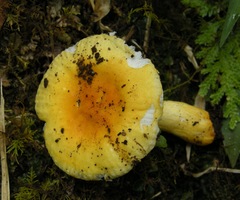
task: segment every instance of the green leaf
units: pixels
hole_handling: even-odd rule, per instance
[[[225,151],[230,161],[231,166],[234,167],[235,167],[236,163],[240,153],[240,123],[237,123],[235,129],[231,130],[228,125],[229,123],[229,119],[227,119],[223,121],[222,128],[222,133],[224,137],[224,141],[223,142]]]
[[[220,47],[224,44],[229,35],[238,19],[239,19],[240,13],[240,0],[230,0],[227,14],[223,29],[220,41]]]
[[[161,148],[165,148],[169,145],[167,145],[167,141],[165,137],[161,135],[160,135],[157,140],[156,143],[156,145],[154,146]]]
[[[199,93],[203,96],[207,96],[210,97],[210,100],[213,105],[219,105],[221,101],[224,106],[222,106],[223,114],[224,118],[230,118],[229,125],[230,129],[234,129],[236,124],[240,121],[239,108],[240,110],[240,72],[239,74],[240,66],[240,54],[239,50],[240,44],[240,36],[239,27],[237,27],[235,35],[230,35],[228,41],[225,43],[224,48],[218,48],[219,45],[215,42],[207,47],[205,46],[201,48],[197,55],[200,55],[201,60],[201,64],[205,66],[201,71],[201,72],[205,77],[200,85],[200,89]]]
[[[210,17],[214,15],[218,15],[222,6],[220,5],[224,3],[224,2],[209,1],[203,0],[181,0],[181,3],[189,7],[194,8],[195,8],[201,17]]]

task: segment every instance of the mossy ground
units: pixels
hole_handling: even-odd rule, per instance
[[[42,133],[43,123],[37,118],[34,108],[34,101],[37,89],[43,75],[54,57],[61,51],[85,37],[107,31],[102,29],[98,22],[93,22],[94,17],[92,9],[88,1],[71,0],[71,1],[14,0],[8,2],[4,8],[5,14],[1,18],[4,22],[0,32],[0,74],[3,79],[4,87],[5,110],[9,172],[10,176],[11,195],[12,199],[133,199],[236,199],[240,198],[240,188],[239,175],[221,172],[213,172],[197,178],[183,174],[180,164],[186,164],[186,169],[192,172],[199,172],[216,163],[221,167],[231,167],[223,148],[220,124],[222,119],[221,108],[207,105],[216,130],[216,138],[213,144],[205,147],[192,146],[192,150],[190,162],[186,161],[185,142],[165,133],[161,133],[167,138],[168,148],[156,148],[126,175],[110,182],[89,182],[78,180],[68,176],[54,165],[44,145]],[[195,70],[183,51],[183,47],[187,44],[194,48],[194,40],[198,31],[199,20],[194,13],[188,13],[186,8],[178,0],[148,1],[124,1],[112,0],[110,13],[102,19],[102,24],[117,32],[118,37],[129,36],[127,43],[132,44],[131,39],[143,49],[147,14],[152,15],[152,20],[146,56],[151,59],[160,72],[163,86],[165,90],[165,98],[182,101],[192,104],[198,91],[198,86],[202,78]],[[145,2],[153,7],[143,8]],[[141,7],[130,15],[130,11]],[[240,168],[239,161],[235,167]]]

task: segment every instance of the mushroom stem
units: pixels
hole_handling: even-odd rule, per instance
[[[161,118],[158,124],[160,129],[169,133],[171,133],[179,137],[188,142],[199,145],[207,145],[213,142],[215,135],[214,129],[208,113],[207,111],[185,103],[173,101],[164,101],[163,106],[163,113]]]

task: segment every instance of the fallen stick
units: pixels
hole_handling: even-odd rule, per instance
[[[185,175],[191,176],[195,178],[198,178],[208,173],[218,171],[229,173],[240,174],[240,170],[239,169],[223,168],[215,166],[208,167],[208,168],[200,172],[194,173],[189,171],[185,169],[185,164],[184,164],[180,165],[180,166],[183,171]]]
[[[5,127],[4,108],[4,102],[2,90],[2,78],[0,81],[0,146],[1,164],[2,179],[1,190],[1,199],[4,200],[10,200],[10,191],[9,178],[7,161],[6,148],[6,142]]]

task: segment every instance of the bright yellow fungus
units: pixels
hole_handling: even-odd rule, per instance
[[[181,102],[163,101],[162,88],[158,72],[149,59],[142,58],[141,53],[135,51],[133,47],[127,45],[121,38],[104,34],[87,37],[75,45],[65,50],[52,61],[39,86],[36,97],[36,112],[40,119],[46,122],[44,128],[44,136],[47,149],[57,166],[71,176],[85,180],[110,180],[128,173],[133,167],[138,162],[154,148],[159,129],[173,134],[189,142],[199,145],[206,145],[213,142],[215,134],[208,112]]]
[[[124,41],[114,36],[104,34],[92,36],[84,39],[64,51],[54,59],[44,76],[39,86],[36,97],[36,112],[40,119],[46,122],[44,129],[44,135],[46,146],[56,165],[68,174],[74,177],[86,180],[109,180],[123,175],[130,171],[136,163],[144,157],[154,148],[156,139],[159,132],[158,123],[162,113],[162,108],[160,102],[162,98],[162,88],[158,72],[149,59],[142,58],[141,53],[135,51],[133,47],[126,45]]]

